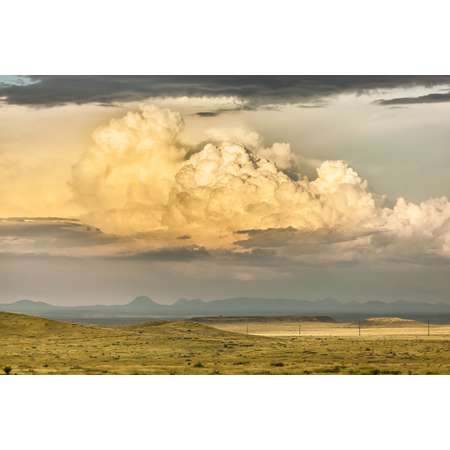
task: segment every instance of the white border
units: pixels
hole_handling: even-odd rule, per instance
[[[131,449],[147,448],[164,449],[286,449],[291,448],[322,449],[407,449],[444,448],[447,441],[447,406],[450,400],[447,377],[370,376],[175,376],[124,376],[37,376],[31,377],[10,376],[1,378],[0,386],[1,402],[0,415],[2,448],[9,449]]]
[[[147,1],[79,1],[22,0],[3,2],[0,12],[0,74],[450,74],[448,2],[438,0],[398,2],[383,0],[371,2],[361,0],[267,1],[254,2],[238,0],[214,2],[204,0],[151,2]],[[0,377],[0,447],[7,449],[134,449],[138,448],[173,449],[285,449],[302,447],[306,449],[340,449],[443,448],[446,443],[447,406],[449,402],[449,377],[356,377],[352,376],[258,377],[23,377]]]
[[[5,1],[1,8],[0,40],[1,44],[0,69],[1,74],[444,74],[450,73],[450,60],[448,56],[450,4],[442,0],[410,1],[321,0],[309,1],[300,0],[254,1],[229,0],[225,2],[168,0],[157,2],[138,0],[117,1],[81,0],[76,1],[44,0]]]

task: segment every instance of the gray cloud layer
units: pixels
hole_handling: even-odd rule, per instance
[[[411,97],[405,97],[389,99],[383,99],[376,101],[377,104],[384,105],[409,105],[413,104],[436,103],[450,102],[450,91],[445,93],[433,93],[421,96]]]
[[[97,228],[82,223],[74,219],[62,218],[7,218],[0,220],[0,253],[23,255],[38,254],[59,255],[68,254],[66,255],[76,254],[80,250],[112,244],[118,241],[114,236],[103,233]]]
[[[219,95],[238,96],[248,101],[247,107],[254,107],[271,104],[296,103],[306,100],[312,100],[347,92],[362,92],[370,90],[404,87],[450,84],[450,76],[419,76],[411,75],[389,76],[245,76],[206,76],[33,76],[28,78],[38,83],[22,85],[0,85],[0,95],[9,104],[40,106],[51,106],[69,103],[81,104],[92,103],[109,104],[125,101],[134,101],[156,96],[215,96]]]

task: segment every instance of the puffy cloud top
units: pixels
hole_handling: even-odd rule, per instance
[[[86,211],[83,220],[107,232],[125,235],[152,235],[156,232],[169,237],[189,235],[189,244],[204,245],[210,248],[225,247],[236,248],[237,231],[246,230],[283,230],[290,228],[300,231],[299,240],[307,233],[327,232],[346,237],[339,250],[351,249],[352,254],[391,255],[396,252],[418,252],[446,257],[450,255],[450,205],[447,199],[432,199],[421,204],[411,204],[400,198],[392,208],[385,207],[383,198],[369,191],[367,182],[343,161],[324,161],[317,171],[317,178],[312,181],[301,175],[300,159],[287,143],[276,143],[269,147],[264,146],[259,135],[252,133],[236,138],[236,132],[213,134],[212,140],[194,151],[182,142],[183,119],[179,113],[144,105],[138,112],[131,112],[94,131],[92,146],[73,167],[71,184],[76,200]],[[287,175],[294,169],[299,177]]]

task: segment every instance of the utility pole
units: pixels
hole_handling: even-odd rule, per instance
[[[248,336],[249,332],[249,325],[247,320],[246,329],[246,333]]]
[[[428,332],[428,336],[430,336],[430,322],[428,319],[427,324]]]
[[[298,326],[298,336],[302,335],[301,334],[301,324],[299,321]]]
[[[358,335],[361,336],[361,321],[358,321]]]

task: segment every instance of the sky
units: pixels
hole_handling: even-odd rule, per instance
[[[61,305],[126,303],[137,295],[146,295],[164,304],[182,298],[272,297],[317,300],[330,297],[345,301],[400,300],[450,303],[450,175],[450,76],[0,76],[0,303],[27,298]]]

